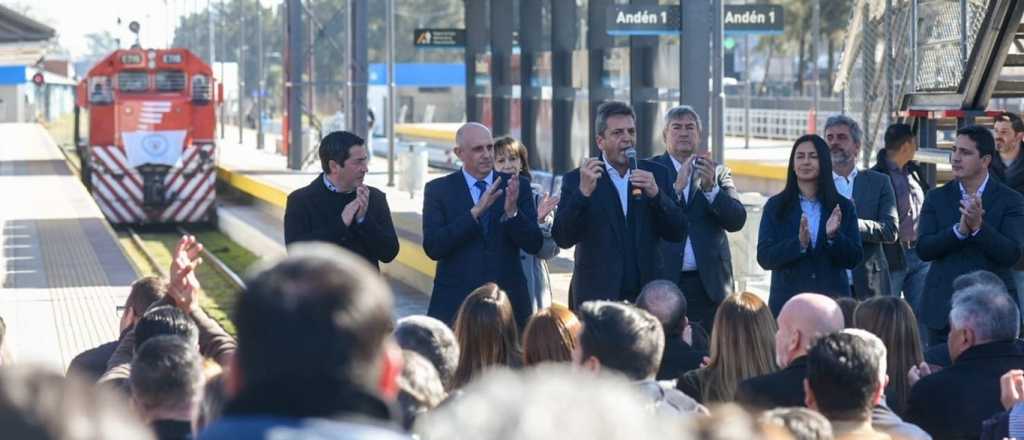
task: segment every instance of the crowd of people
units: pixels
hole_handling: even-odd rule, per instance
[[[996,118],[994,130],[972,125],[958,129],[951,160],[954,180],[930,191],[912,159],[917,146],[911,126],[892,124],[872,169],[857,169],[862,134],[856,121],[844,115],[828,119],[822,136],[808,134],[793,142],[784,189],[765,203],[757,242],[757,261],[773,274],[768,298],[734,289],[728,234],[744,227],[747,215],[727,166],[715,163],[701,143],[703,125],[691,107],[675,107],[665,115],[664,155],[637,160],[634,148],[635,118],[628,104],[612,102],[600,106],[595,126],[601,158],[589,158],[563,178],[560,194],[549,194],[532,182],[527,149],[513,138],[494,139],[485,125],[467,122],[457,133],[455,151],[464,167],[429,183],[424,193],[423,248],[439,264],[426,313],[393,319],[393,296],[378,266],[395,258],[399,246],[384,193],[363,183],[368,155],[362,138],[342,131],[325,136],[319,149],[324,174],[289,196],[284,226],[289,255],[251,273],[231,315],[238,333],[230,335],[197,305],[202,289],[195,275],[203,245],[185,235],[174,251],[168,278],[146,277],[135,282],[123,307],[119,339],[82,353],[72,361],[67,376],[14,365],[0,368],[0,436],[20,439],[143,438],[174,439],[299,438],[546,439],[550,438],[793,439],[1024,439],[1024,343],[1020,338],[1024,216],[1019,155],[1024,124],[1011,112]],[[553,301],[546,263],[561,248],[574,248],[575,264],[567,304]]]

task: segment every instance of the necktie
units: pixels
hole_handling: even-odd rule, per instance
[[[479,191],[478,200],[482,198],[487,188],[487,181],[479,180],[472,185]],[[479,220],[483,228],[484,234],[486,235],[488,231],[489,221],[489,210],[488,208],[481,216]]]

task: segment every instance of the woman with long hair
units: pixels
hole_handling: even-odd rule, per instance
[[[565,306],[557,303],[535,313],[525,328],[523,339],[524,365],[530,366],[545,362],[570,362],[572,351],[578,343],[576,337],[581,325],[576,315]]]
[[[716,311],[710,343],[710,359],[706,367],[684,373],[677,382],[677,388],[704,405],[732,401],[738,384],[746,379],[771,373],[777,370],[775,356],[774,337],[777,330],[776,322],[764,301],[754,293],[744,292],[726,298]]]
[[[899,415],[904,415],[911,387],[907,375],[911,367],[920,364],[924,361],[916,317],[910,305],[903,298],[888,296],[880,296],[865,301],[858,306],[854,314],[853,327],[864,329],[878,336],[887,348],[887,364],[886,368],[889,378],[889,383],[885,390],[886,404]]]
[[[560,249],[551,237],[551,229],[553,222],[553,212],[558,202],[559,196],[544,192],[542,186],[533,182],[529,166],[528,153],[524,144],[513,137],[502,137],[494,141],[495,170],[512,175],[521,175],[530,180],[535,204],[537,208],[537,220],[543,236],[543,245],[536,255],[520,251],[520,260],[532,303],[532,311],[535,312],[551,305],[551,293],[549,272],[546,261],[557,255]]]
[[[518,343],[518,333],[511,303],[506,293],[493,283],[487,283],[473,291],[461,305],[456,319],[454,332],[460,347],[459,363],[453,378],[452,390],[461,388],[489,367],[496,366],[518,367],[522,357]]]
[[[851,296],[851,285],[847,270],[853,269],[863,257],[863,252],[854,204],[837,192],[833,179],[829,147],[820,136],[809,134],[801,137],[794,143],[789,160],[786,184],[782,192],[770,198],[763,208],[757,247],[757,260],[764,269],[772,271],[769,302],[772,312],[777,316],[786,301],[800,292],[816,292],[834,297]]]

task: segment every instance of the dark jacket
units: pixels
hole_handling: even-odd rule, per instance
[[[120,335],[119,340],[112,341],[82,352],[75,357],[70,363],[67,371],[67,375],[76,374],[93,382],[98,381],[107,370],[107,366],[110,359],[113,355],[120,342],[132,328],[126,328]]]
[[[946,328],[950,306],[953,280],[960,275],[977,270],[991,271],[1003,279],[1012,298],[1016,299],[1016,289],[1010,269],[1021,257],[1021,246],[1024,241],[1024,196],[1012,190],[995,179],[989,179],[982,196],[982,202],[984,211],[982,227],[976,235],[959,240],[953,231],[961,216],[959,209],[961,197],[959,183],[955,180],[928,192],[925,198],[919,223],[917,253],[923,261],[931,261],[931,267],[926,277],[922,307],[923,322],[934,331]]]
[[[736,232],[741,230],[746,220],[746,212],[733,182],[729,168],[720,164],[716,169],[715,180],[719,188],[719,192],[713,201],[709,202],[707,198],[696,191],[695,179],[691,182],[688,202],[678,195],[685,214],[686,225],[683,230],[684,235],[682,241],[661,241],[660,246],[665,269],[663,277],[678,284],[682,265],[682,254],[686,239],[690,239],[701,282],[710,299],[717,303],[733,293],[733,274],[730,247],[726,232]],[[671,158],[666,153],[651,159],[668,169],[668,182],[675,182],[678,175]]]
[[[858,225],[864,256],[852,272],[853,276],[854,294],[857,299],[865,299],[881,295],[888,296],[891,292],[889,267],[882,245],[896,243],[898,230],[898,222],[895,193],[891,181],[887,176],[871,170],[861,170],[854,181],[853,198],[858,218]]]
[[[707,346],[707,337],[702,334],[704,330],[697,330],[694,323],[693,347],[683,341],[679,335],[666,336],[662,358],[656,378],[658,380],[669,380],[676,379],[687,372],[699,368],[703,358],[708,355]]]
[[[889,266],[890,271],[906,270],[906,264],[903,249],[897,241],[893,243],[883,243],[882,248]],[[910,161],[906,166],[910,173],[909,175],[921,188],[923,193],[927,193],[930,188],[921,171],[920,165],[914,161]],[[877,154],[876,164],[870,169],[884,174],[890,178],[890,185],[892,182],[892,176],[887,165],[886,154],[886,150],[882,149]]]
[[[379,270],[379,262],[391,262],[398,255],[399,245],[385,193],[375,188],[369,187],[369,205],[363,221],[359,222],[355,218],[350,226],[346,226],[341,219],[344,207],[355,198],[355,193],[335,193],[326,188],[322,173],[308,185],[294,191],[288,196],[284,221],[286,245],[302,241],[322,241],[335,244],[362,256]]]
[[[410,438],[400,432],[394,410],[378,397],[357,387],[331,380],[317,382],[319,386],[311,386],[314,381],[305,377],[296,384],[294,377],[280,384],[251,384],[226,405],[223,416],[204,429],[197,438],[204,440],[302,438],[362,439],[385,440]]]
[[[158,440],[193,440],[192,429],[192,423],[189,421],[173,420],[158,420],[150,422],[149,425],[155,434]]]
[[[1010,411],[1003,411],[984,421],[982,425],[982,431],[980,436],[980,440],[1003,440],[1010,437],[1009,430],[1009,421]]]
[[[659,189],[658,197],[637,199],[628,196],[627,215],[623,215],[620,199],[614,185],[606,172],[598,179],[596,188],[589,198],[579,191],[580,173],[578,168],[563,176],[560,201],[555,214],[552,236],[561,249],[575,246],[575,266],[569,289],[570,306],[574,309],[587,300],[634,300],[643,284],[663,276],[664,266],[660,253],[655,251],[660,240],[679,241],[685,236],[685,218],[668,177],[668,169],[650,160],[639,160],[638,168],[653,173]]]
[[[228,367],[229,362],[235,351],[237,343],[234,337],[227,333],[219,323],[207,315],[200,307],[196,306],[188,313],[198,328],[199,345],[200,353],[206,358],[212,359],[217,362],[223,367]],[[134,353],[135,341],[134,328],[130,328],[119,341],[116,349],[109,359],[106,371],[98,381],[100,384],[128,392],[128,381],[131,371],[131,363]],[[154,307],[173,304],[171,299],[164,297],[150,305]]]
[[[1001,160],[997,154],[993,159],[989,169],[999,180],[1012,189],[1020,193],[1024,193],[1024,160],[1019,160],[1023,157],[1019,156],[1008,168]]]
[[[1004,410],[1000,401],[1000,377],[1009,370],[1024,368],[1024,345],[1019,341],[1012,340],[988,343],[972,347],[962,353],[953,365],[923,378],[912,387],[908,403],[906,420],[919,426],[938,439],[974,439],[980,436],[983,421]]]
[[[423,220],[423,247],[427,255],[438,263],[427,314],[453,326],[458,309],[470,292],[488,282],[496,282],[507,294],[513,306],[517,322],[523,329],[531,313],[531,301],[520,261],[520,249],[534,255],[542,248],[543,236],[538,224],[530,183],[525,177],[519,176],[518,212],[515,218],[504,219],[504,193],[490,206],[487,213],[475,221],[470,212],[474,202],[462,171],[458,170],[446,176],[435,179],[427,184],[424,193]],[[505,189],[509,175],[495,172],[493,179],[502,178],[501,190]],[[487,223],[486,230],[481,222]]]
[[[778,407],[805,407],[805,398],[803,382],[806,377],[806,356],[801,356],[791,361],[789,365],[783,370],[773,373],[748,379],[741,382],[737,388],[735,401],[751,411],[759,411],[768,410]]]
[[[831,213],[828,207],[822,206],[821,218],[819,222],[817,244],[802,253],[799,238],[799,229],[802,213],[800,204],[793,204],[780,222],[777,215],[782,205],[781,195],[775,195],[767,201],[763,210],[757,245],[757,259],[762,268],[772,271],[769,302],[773,314],[777,316],[788,299],[802,292],[815,292],[833,297],[850,296],[850,284],[846,269],[853,269],[862,260],[863,255],[856,211],[851,201],[840,195],[837,200],[842,213],[842,221],[836,236],[830,243],[826,236],[826,223]]]

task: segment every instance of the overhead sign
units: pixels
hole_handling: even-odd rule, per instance
[[[611,35],[677,35],[680,31],[680,7],[676,5],[610,5],[607,10],[607,32]]]
[[[784,28],[784,9],[782,5],[759,4],[752,4],[748,5],[724,5],[723,18],[724,32],[765,33],[782,33]]]
[[[466,41],[466,34],[465,29],[445,28],[440,28],[436,29],[414,29],[414,46],[417,48],[461,48],[465,47]]]

